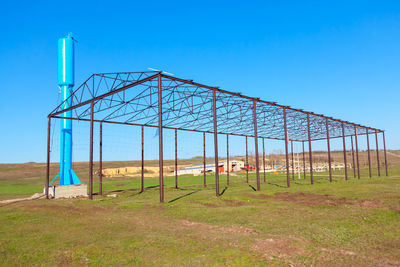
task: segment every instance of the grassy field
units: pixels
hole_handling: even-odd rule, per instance
[[[77,266],[95,265],[182,266],[266,266],[304,266],[400,266],[400,162],[396,152],[392,152],[395,156],[390,158],[390,176],[376,177],[377,169],[373,169],[374,177],[368,178],[368,170],[364,165],[361,179],[355,179],[349,170],[351,180],[345,181],[342,172],[334,172],[334,181],[330,184],[327,173],[316,173],[314,186],[309,184],[309,177],[293,180],[291,188],[286,188],[285,174],[267,174],[267,181],[262,183],[260,192],[254,191],[256,175],[250,174],[250,184],[245,183],[245,174],[230,176],[231,184],[226,187],[226,175],[221,176],[222,197],[215,197],[214,176],[207,176],[208,188],[202,186],[202,176],[179,176],[179,189],[173,189],[173,177],[166,177],[165,187],[166,203],[158,204],[158,178],[145,178],[146,192],[139,193],[140,181],[139,177],[109,178],[104,181],[105,194],[116,193],[116,198],[96,195],[93,201],[84,199],[66,200],[35,200],[0,206],[0,266],[44,265]],[[0,199],[6,199],[25,196],[42,191],[45,165],[33,163],[0,165]],[[87,177],[87,163],[79,163],[74,166],[81,179]],[[132,162],[106,162],[106,167],[130,166]],[[58,165],[52,165],[52,175],[56,174]]]

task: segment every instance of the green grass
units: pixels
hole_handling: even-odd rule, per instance
[[[141,266],[197,266],[201,265],[214,266],[285,266],[289,265],[344,266],[377,266],[400,265],[400,167],[392,163],[389,176],[377,177],[373,168],[374,177],[368,178],[368,168],[362,168],[362,179],[355,179],[349,171],[350,180],[344,181],[342,172],[334,172],[334,181],[330,184],[327,173],[316,173],[314,185],[310,185],[309,177],[292,180],[290,189],[286,187],[286,177],[284,173],[277,175],[267,174],[267,183],[261,182],[261,191],[257,192],[251,188],[256,186],[255,173],[250,173],[250,184],[245,184],[245,173],[230,177],[231,184],[226,187],[226,175],[220,177],[221,191],[225,190],[221,197],[215,197],[215,184],[213,175],[207,175],[207,188],[202,187],[203,176],[179,176],[179,189],[174,189],[174,177],[165,176],[165,204],[159,204],[158,178],[145,178],[146,191],[140,194],[140,181],[139,177],[123,178],[106,178],[104,182],[104,194],[117,193],[117,198],[95,195],[94,200],[41,200],[21,202],[0,207],[0,266],[49,265],[79,266],[83,265],[102,266],[136,265]],[[44,164],[30,164],[0,166],[0,192],[2,200],[42,191]],[[87,180],[87,164],[80,163],[74,166],[80,178]],[[106,163],[110,166],[123,166],[127,163]],[[57,166],[53,166],[52,175],[56,174]],[[96,180],[95,193],[99,189]]]

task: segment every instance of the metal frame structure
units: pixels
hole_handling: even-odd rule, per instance
[[[342,138],[344,147],[344,155],[346,159],[345,141],[347,137],[355,138],[358,179],[360,176],[358,150],[358,136],[362,135],[375,134],[376,145],[378,149],[378,133],[382,133],[384,149],[386,175],[388,175],[384,132],[385,131],[286,106],[237,93],[179,78],[156,71],[148,72],[129,72],[93,74],[81,85],[75,89],[66,101],[71,101],[69,108],[65,108],[62,102],[48,116],[47,157],[47,168],[46,185],[49,184],[50,150],[50,135],[51,119],[61,119],[66,111],[72,111],[74,115],[70,120],[90,121],[89,189],[89,198],[93,197],[93,123],[100,123],[100,140],[101,140],[103,123],[128,125],[141,127],[142,139],[142,183],[141,190],[143,191],[144,146],[143,142],[144,127],[158,128],[159,140],[159,178],[160,202],[164,202],[163,153],[163,129],[175,129],[175,168],[177,172],[177,131],[190,131],[203,133],[204,151],[204,170],[205,168],[205,134],[213,134],[214,138],[216,196],[220,196],[218,161],[218,135],[227,135],[227,151],[229,163],[229,135],[246,137],[246,179],[248,183],[248,152],[247,137],[254,138],[255,142],[255,150],[257,190],[261,190],[258,145],[259,138],[263,143],[263,156],[264,176],[265,181],[265,156],[264,139],[281,140],[285,142],[287,181],[287,186],[290,187],[290,179],[289,142],[303,142],[303,163],[305,167],[304,142],[309,142],[310,181],[313,185],[312,151],[311,142],[319,140],[327,140],[330,167],[331,163],[329,139]],[[100,194],[102,194],[102,177],[101,173],[102,149],[102,141],[100,141]],[[175,187],[178,188],[178,179],[176,171],[175,182]],[[206,186],[206,177],[204,173],[204,186]],[[48,187],[46,186],[46,195],[48,198]],[[229,185],[229,174],[226,181]],[[330,182],[332,180],[330,168]],[[368,158],[370,166],[370,155]]]

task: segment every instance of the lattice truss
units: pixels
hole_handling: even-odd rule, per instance
[[[153,127],[158,127],[159,120],[158,108],[159,104],[158,97],[159,88],[161,89],[162,103],[162,124],[164,128],[214,133],[213,92],[215,91],[217,133],[252,137],[255,135],[254,114],[256,114],[257,130],[258,137],[281,140],[285,140],[284,115],[286,111],[286,121],[289,140],[300,141],[307,141],[309,132],[311,140],[321,140],[327,138],[327,127],[329,131],[330,139],[345,136],[355,135],[356,128],[359,135],[375,132],[383,132],[381,130],[360,125],[293,108],[227,91],[171,76],[158,72],[126,72],[122,73],[110,73],[94,74],[72,92],[70,97],[51,112],[49,117],[62,118],[64,111],[73,110],[73,120],[91,120],[91,105],[93,101],[93,111],[94,121],[134,125],[141,125]],[[66,109],[66,101],[70,107]]]

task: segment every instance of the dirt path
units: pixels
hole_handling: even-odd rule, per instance
[[[37,193],[33,194],[31,197],[23,198],[14,199],[4,200],[0,201],[0,204],[4,204],[5,205],[22,201],[30,200],[34,200],[43,198],[45,197],[44,195],[39,193]]]
[[[392,152],[387,151],[386,153],[395,157],[396,157],[400,158],[400,155],[396,154]]]

